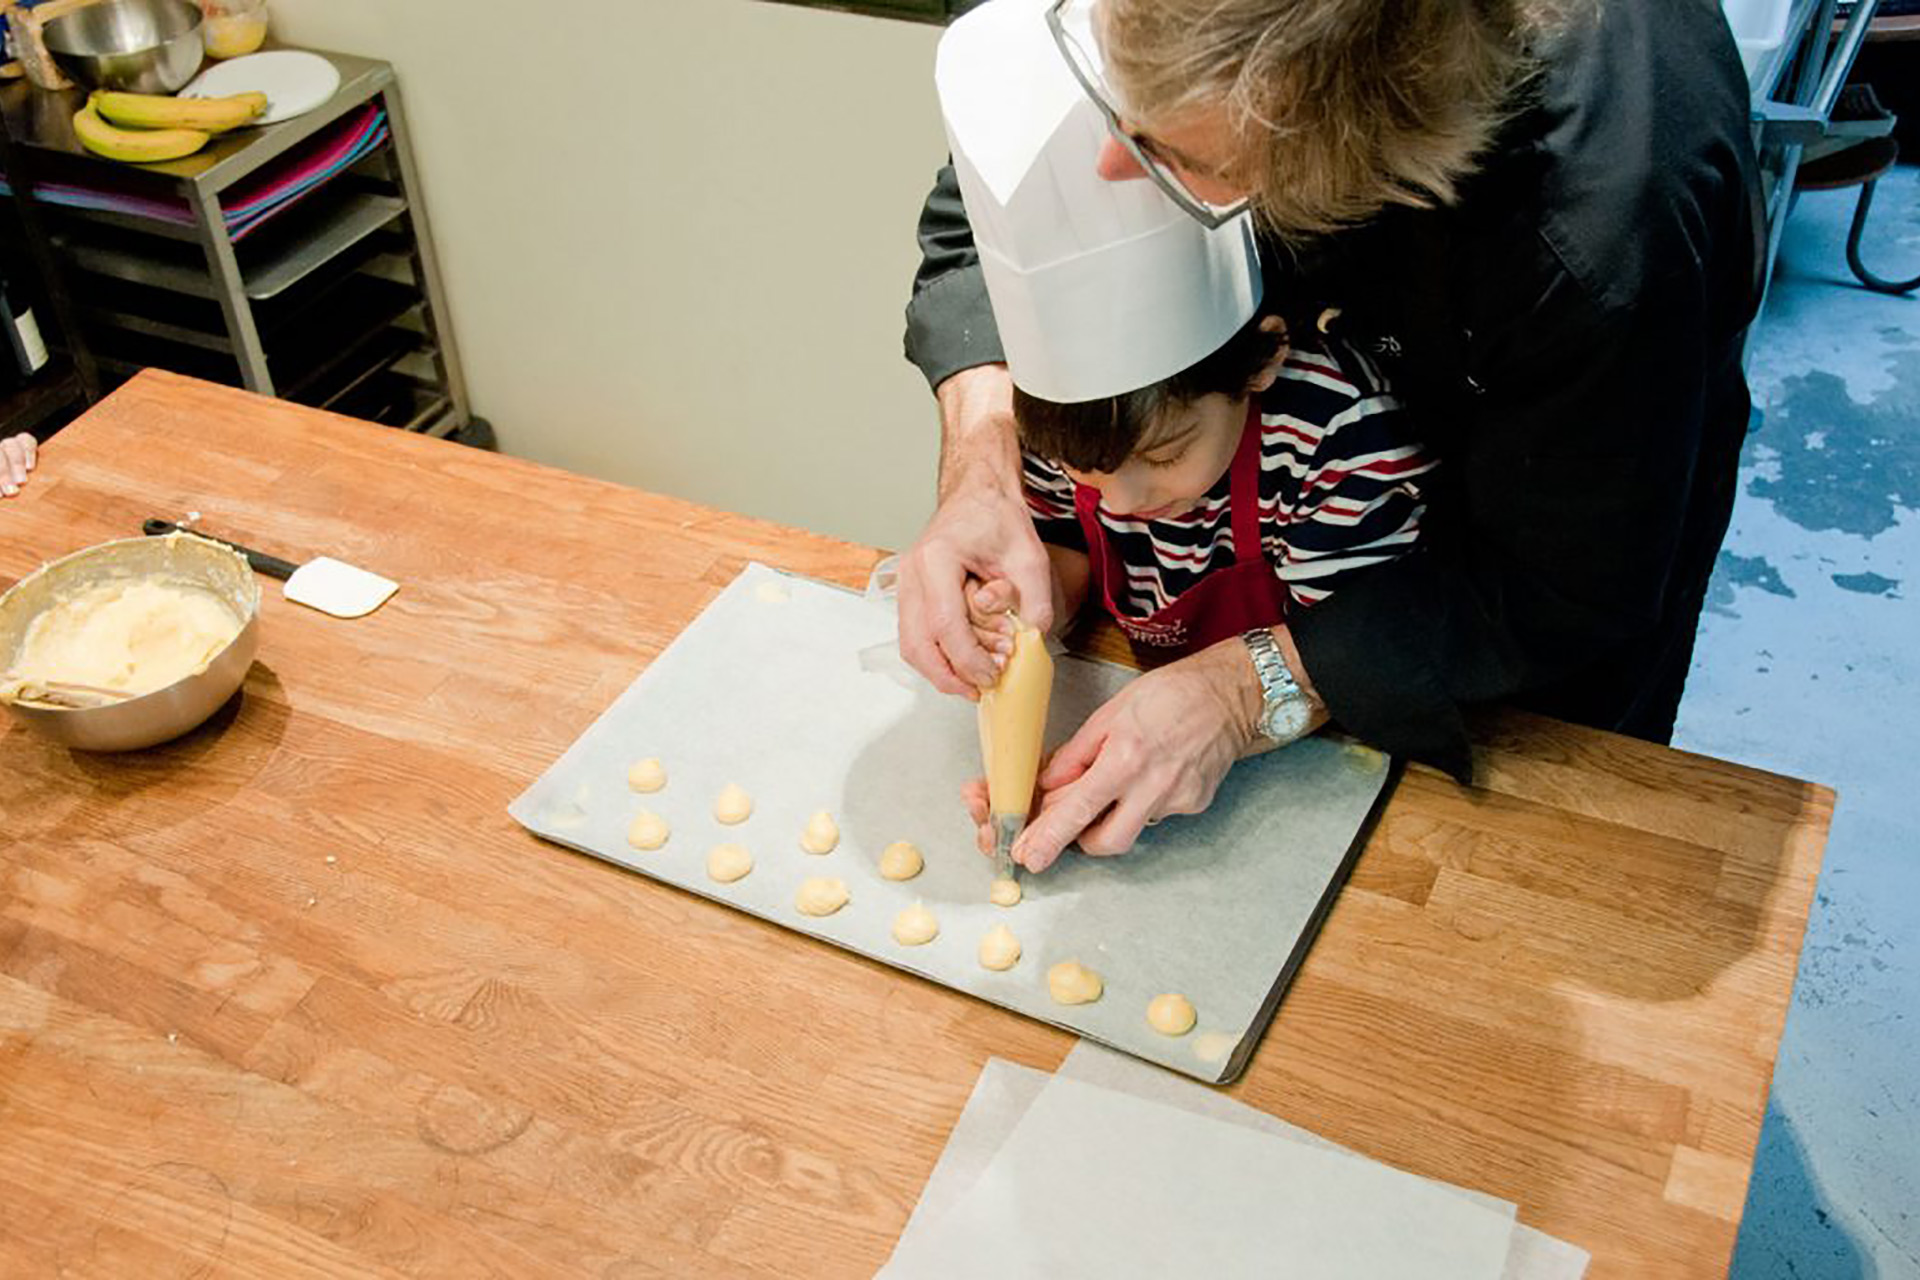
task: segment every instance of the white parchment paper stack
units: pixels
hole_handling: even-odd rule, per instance
[[[1053,1075],[996,1059],[988,1061],[881,1280],[1021,1280],[1206,1275],[1214,1280],[1282,1276],[1295,1280],[1371,1280],[1403,1276],[1431,1280],[1582,1280],[1589,1260],[1586,1252],[1514,1221],[1514,1205],[1480,1193],[1400,1173],[1224,1096],[1083,1041]]]

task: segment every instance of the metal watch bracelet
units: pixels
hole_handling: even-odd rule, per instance
[[[1262,688],[1263,706],[1257,729],[1262,736],[1280,745],[1292,741],[1306,734],[1312,720],[1312,709],[1309,698],[1293,675],[1270,629],[1256,628],[1245,632],[1242,636]]]

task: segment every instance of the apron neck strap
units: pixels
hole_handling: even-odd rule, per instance
[[[1247,417],[1240,441],[1230,467],[1230,511],[1236,563],[1265,559],[1260,530],[1262,427],[1258,396],[1249,396]]]

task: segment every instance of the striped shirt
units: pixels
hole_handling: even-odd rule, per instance
[[[1415,543],[1425,505],[1415,478],[1433,469],[1434,461],[1415,444],[1405,415],[1380,372],[1354,348],[1331,340],[1291,350],[1276,382],[1259,397],[1261,529],[1265,552],[1295,607],[1311,607],[1356,573],[1404,554]],[[1132,617],[1158,612],[1213,571],[1234,564],[1229,474],[1223,474],[1196,508],[1175,517],[1145,521],[1115,516],[1101,506],[1097,514],[1127,578],[1125,592],[1115,583],[1115,602]],[[1074,483],[1057,464],[1022,451],[1026,500],[1043,542],[1086,552],[1086,540],[1074,512]]]

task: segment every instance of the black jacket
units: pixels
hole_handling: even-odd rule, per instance
[[[1579,722],[1661,740],[1669,736],[1704,591],[1727,521],[1750,406],[1740,356],[1757,301],[1764,233],[1744,74],[1715,0],[1602,0],[1598,15],[1559,42],[1490,158],[1446,210],[1394,209],[1295,255],[1267,244],[1268,301],[1298,326],[1338,307],[1337,332],[1376,354],[1440,462],[1421,548],[1289,619],[1307,668],[1338,724],[1379,747],[1433,763],[1464,780],[1471,770],[1461,705],[1500,699]],[[920,220],[923,260],[908,309],[907,354],[935,385],[955,371],[1002,357],[952,170],[943,170]]]

